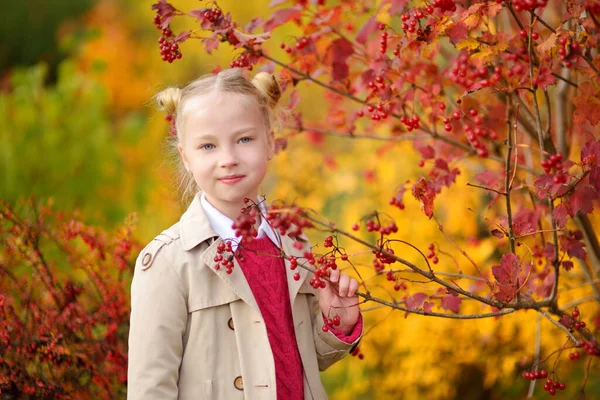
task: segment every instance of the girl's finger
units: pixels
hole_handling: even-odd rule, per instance
[[[330,269],[330,275],[329,277],[331,282],[335,283],[339,281],[340,276],[340,272],[339,269]]]
[[[350,282],[348,292],[348,297],[352,297],[356,295],[355,291],[356,292],[358,288],[358,283],[355,279],[351,279]]]
[[[348,291],[350,282],[350,279],[347,274],[341,274],[339,280],[339,296],[341,297],[345,297],[348,295]]]

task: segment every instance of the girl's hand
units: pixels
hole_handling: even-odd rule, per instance
[[[324,315],[328,318],[333,319],[336,315],[340,317],[340,325],[336,327],[348,334],[350,333],[358,320],[360,313],[358,297],[355,293],[358,288],[358,283],[355,279],[351,279],[346,273],[340,273],[339,269],[330,270],[329,282],[326,281],[326,287],[320,289],[319,304]]]

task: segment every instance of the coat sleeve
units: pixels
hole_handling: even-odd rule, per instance
[[[313,330],[319,370],[324,371],[336,362],[340,360],[348,354],[360,341],[362,337],[364,324],[361,324],[361,332],[357,339],[350,343],[340,340],[332,331],[324,332],[323,327],[325,323],[319,305],[318,297],[319,290],[316,290],[317,296],[309,296],[309,303],[313,325]]]
[[[179,372],[183,351],[183,342],[187,321],[187,303],[181,279],[164,254],[159,248],[154,254],[146,249],[141,252],[137,260],[131,287],[131,307],[128,356],[128,400],[147,399],[177,399]],[[151,267],[142,268],[142,259],[149,256],[152,260]]]

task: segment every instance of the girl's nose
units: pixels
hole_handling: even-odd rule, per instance
[[[223,148],[219,158],[219,165],[224,168],[235,166],[239,164],[239,159],[237,154],[233,149],[229,148]]]

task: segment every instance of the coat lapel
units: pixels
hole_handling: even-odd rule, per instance
[[[226,274],[226,268],[215,269],[215,263],[214,258],[217,254],[217,246],[224,241],[214,231],[202,207],[200,200],[200,194],[197,194],[180,220],[180,234],[183,248],[188,251],[194,248],[204,241],[214,238],[210,245],[200,256],[201,260],[244,301],[260,313],[258,306],[243,272],[236,259],[233,257],[234,267],[231,274]],[[290,263],[286,258],[285,263],[285,270],[289,293],[290,302],[292,308],[298,292],[308,274],[307,270],[299,266],[295,270],[291,270]],[[293,247],[294,240],[286,235],[282,236],[277,232],[282,249],[286,255],[301,258],[306,250],[306,245],[300,250]],[[293,279],[296,273],[300,274],[300,280]]]
[[[258,306],[243,272],[236,259],[233,257],[234,266],[231,274],[226,273],[226,268],[221,266],[218,270],[215,267],[217,263],[213,260],[217,253],[217,246],[224,241],[219,237],[202,253],[201,258],[204,263],[238,295],[241,299],[260,313]],[[230,256],[231,254],[225,252],[224,257]]]

